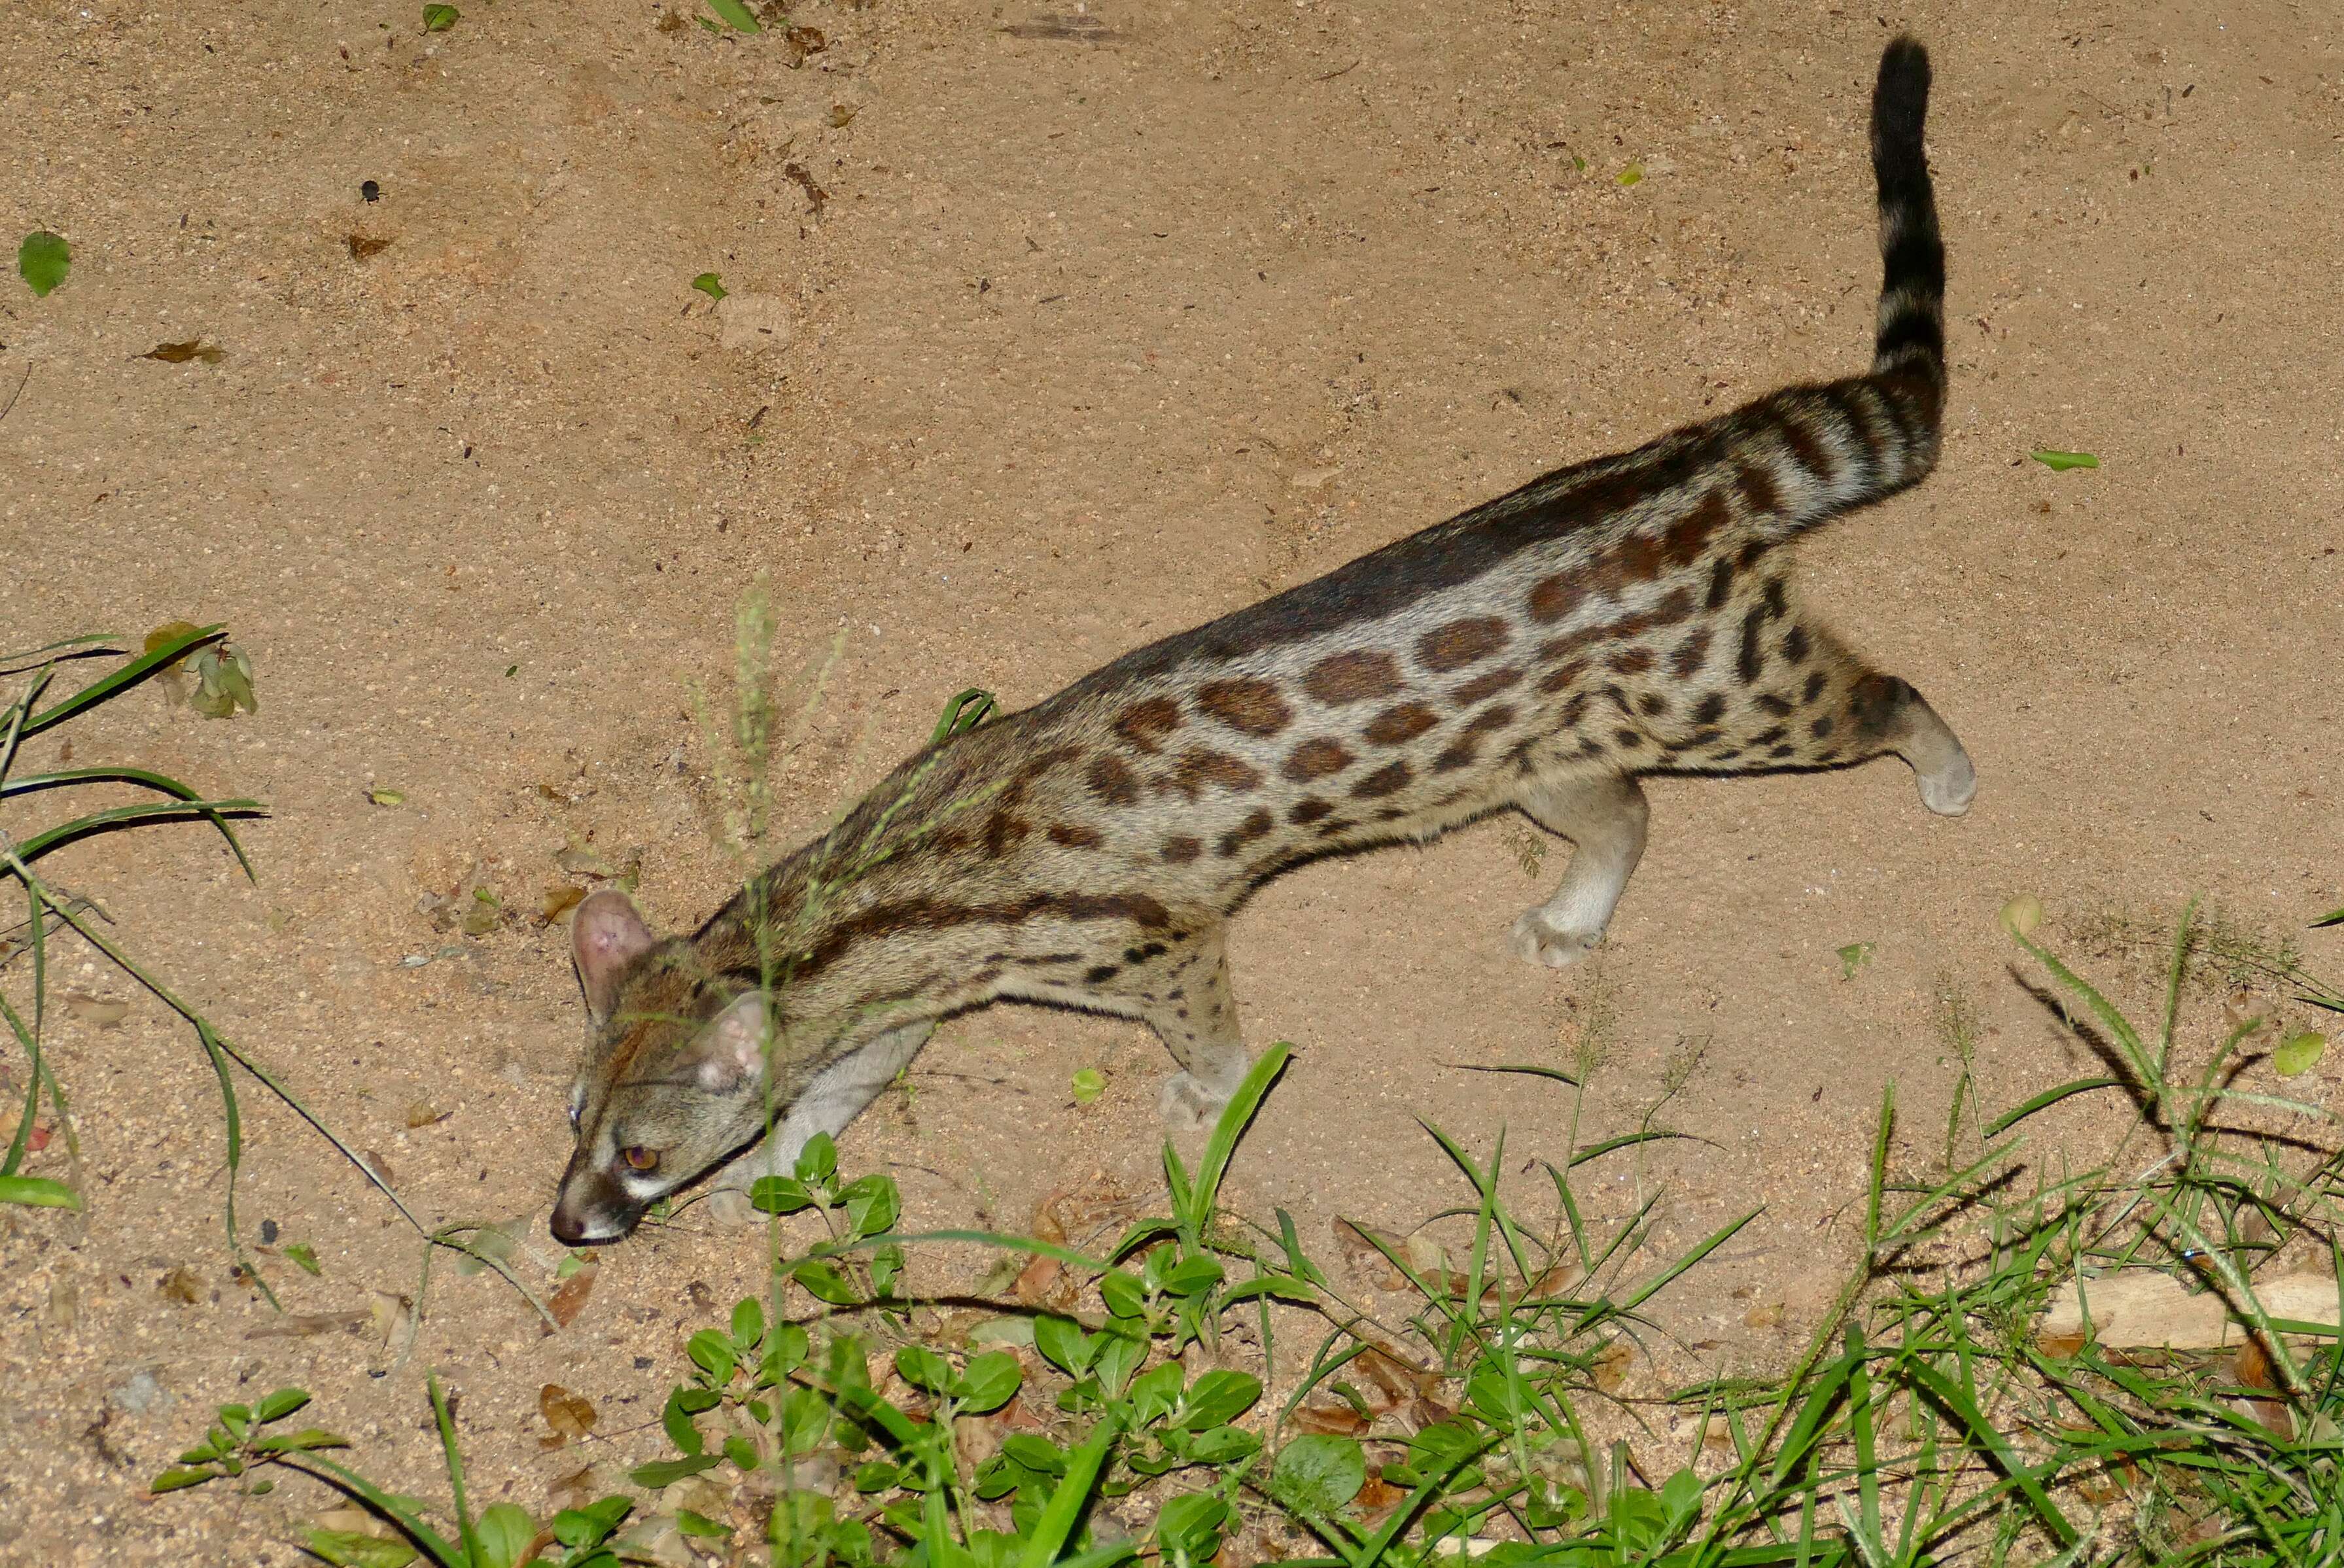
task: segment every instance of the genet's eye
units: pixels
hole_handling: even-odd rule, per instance
[[[657,1168],[660,1158],[658,1151],[640,1146],[632,1146],[621,1150],[621,1158],[630,1168],[638,1171],[648,1172]]]

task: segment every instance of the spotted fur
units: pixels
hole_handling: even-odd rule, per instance
[[[1920,46],[1900,38],[1882,57],[1871,125],[1884,270],[1872,366],[1863,376],[1788,388],[1634,450],[1563,469],[1274,598],[1127,654],[1040,704],[935,744],[905,763],[835,829],[768,871],[692,936],[658,940],[620,895],[598,895],[579,910],[573,942],[594,1031],[571,1105],[580,1135],[553,1222],[569,1242],[623,1235],[650,1199],[714,1170],[723,1189],[789,1163],[807,1137],[841,1128],[911,1057],[939,1017],[1006,997],[1075,1006],[1146,1019],[1181,1065],[1163,1096],[1167,1118],[1193,1123],[1226,1102],[1247,1066],[1222,962],[1225,924],[1262,879],[1311,856],[1418,838],[1510,806],[1576,845],[1560,888],[1511,928],[1522,956],[1560,967],[1598,942],[1645,842],[1645,772],[1731,773],[1844,764],[1894,752],[1915,768],[1926,805],[1950,814],[1968,806],[1974,776],[1959,742],[1907,683],[1869,669],[1793,604],[1778,547],[1810,527],[1917,484],[1936,461],[1944,393],[1943,256],[1922,138],[1929,72]]]

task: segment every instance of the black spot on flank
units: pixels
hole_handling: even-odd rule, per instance
[[[1591,759],[1600,758],[1605,754],[1605,748],[1600,741],[1592,737],[1581,739],[1579,749],[1581,756]],[[1524,758],[1521,770],[1526,774],[1531,771],[1531,764]]]
[[[1793,626],[1784,638],[1781,645],[1783,657],[1793,664],[1803,663],[1810,651],[1808,636],[1803,627]]]
[[[1725,699],[1722,693],[1712,693],[1702,699],[1692,711],[1692,717],[1696,723],[1705,725],[1717,723],[1725,711]]]
[[[1643,744],[1644,737],[1639,733],[1632,729],[1622,727],[1615,730],[1613,738],[1617,744],[1623,749],[1635,749]]]
[[[1185,987],[1176,986],[1167,992],[1164,999],[1177,1002],[1184,999],[1186,995]]]
[[[1142,963],[1164,954],[1168,948],[1162,943],[1152,942],[1126,950],[1124,956],[1127,963],[1136,964]]]
[[[1334,809],[1329,802],[1313,797],[1308,797],[1289,809],[1288,821],[1296,825],[1306,825],[1332,814]]]
[[[1589,701],[1588,694],[1581,693],[1571,697],[1562,709],[1558,721],[1561,727],[1567,729],[1575,728],[1583,716]]]
[[[1217,854],[1224,858],[1233,857],[1247,844],[1269,833],[1275,824],[1268,810],[1258,808],[1248,815],[1238,826],[1224,834],[1218,841],[1217,847]]]
[[[1817,670],[1809,674],[1803,688],[1803,702],[1811,704],[1821,695],[1828,681],[1824,671]]]
[[[1824,738],[1831,734],[1835,725],[1835,720],[1828,714],[1814,721],[1810,727],[1810,734],[1816,739]]]
[[[1770,745],[1782,740],[1787,732],[1784,726],[1773,725],[1749,738],[1752,747]]]
[[[1430,770],[1436,774],[1453,771],[1470,765],[1478,757],[1478,748],[1470,741],[1460,740],[1435,755]]]
[[[1179,835],[1163,841],[1159,852],[1161,858],[1169,864],[1179,864],[1195,860],[1201,852],[1201,842],[1194,836]]]
[[[1743,754],[1741,749],[1736,747],[1725,747],[1712,753],[1710,760],[1717,762],[1729,762],[1738,759]]]
[[[1777,694],[1769,692],[1756,698],[1756,705],[1767,714],[1777,717],[1786,716],[1793,711],[1793,703]]]
[[[1119,966],[1115,965],[1100,965],[1086,970],[1083,977],[1085,984],[1096,985],[1111,979],[1119,973]]]
[[[1358,781],[1350,792],[1355,798],[1377,798],[1395,793],[1410,783],[1414,774],[1406,760],[1398,760]]]
[[[1763,607],[1753,607],[1744,614],[1742,627],[1740,650],[1736,668],[1737,676],[1745,684],[1754,683],[1763,670],[1763,657],[1760,640],[1764,616]]]
[[[1788,757],[1795,752],[1796,746],[1787,744],[1773,745],[1768,752],[1769,758],[1780,759]]]
[[[1637,705],[1641,713],[1647,716],[1657,716],[1668,713],[1670,707],[1669,700],[1659,693],[1648,693],[1640,699]]]
[[[1722,556],[1713,563],[1709,586],[1704,603],[1706,609],[1713,612],[1722,608],[1730,597],[1734,577],[1734,568],[1732,561]]]
[[[1695,731],[1682,744],[1688,748],[1713,744],[1722,738],[1722,732],[1715,727],[1703,727]]]
[[[1774,618],[1784,618],[1788,612],[1784,588],[1782,580],[1778,578],[1770,580],[1765,585],[1763,597],[1763,603],[1768,615]]]

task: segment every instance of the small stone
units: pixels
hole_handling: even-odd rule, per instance
[[[167,1407],[175,1399],[161,1385],[151,1371],[140,1369],[112,1391],[109,1396],[114,1405],[130,1414],[140,1415],[155,1409]]]

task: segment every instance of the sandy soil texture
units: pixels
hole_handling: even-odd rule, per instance
[[[1655,786],[1652,845],[1599,961],[1558,977],[1509,956],[1504,927],[1560,871],[1517,822],[1285,877],[1242,916],[1232,946],[1248,1036],[1299,1050],[1238,1158],[1231,1197],[1323,1240],[1336,1214],[1405,1227],[1466,1193],[1419,1118],[1487,1150],[1503,1128],[1510,1192],[1543,1217],[1571,1102],[1560,1085],[1461,1069],[1600,1054],[1581,1137],[1664,1124],[1695,1138],[1586,1169],[1599,1219],[1664,1190],[1655,1259],[1753,1207],[1761,1216],[1652,1309],[1688,1367],[1773,1364],[1836,1287],[1883,1086],[1904,1107],[1900,1158],[1940,1153],[1962,1019],[1990,1111],[2090,1065],[2014,975],[1996,906],[2037,892],[2055,936],[2143,1002],[2162,921],[2201,893],[2242,931],[2285,935],[2344,900],[2338,738],[2344,544],[2344,48],[2335,15],[2288,4],[1638,6],[1517,0],[803,5],[823,46],[710,33],[663,5],[485,0],[427,35],[412,5],[32,4],[0,7],[0,235],[66,234],[74,270],[47,299],[1,278],[0,644],[223,620],[256,664],[260,712],[210,723],[143,692],[80,729],[77,759],[130,761],[273,806],[248,833],[257,886],[197,827],[93,838],[47,864],[142,956],[384,1167],[427,1220],[541,1219],[570,1143],[561,1108],[581,1022],[561,926],[535,919],[548,889],[639,859],[644,905],[672,925],[699,920],[738,874],[710,830],[720,761],[698,710],[727,693],[738,596],[767,578],[785,668],[841,650],[778,766],[774,846],[794,842],[919,742],[962,686],[1026,704],[1126,648],[1281,589],[1560,463],[1621,447],[1775,384],[1863,363],[1877,275],[1862,117],[1888,25],[1917,30],[1938,65],[1930,137],[1951,259],[1952,397],[1943,467],[1926,487],[1802,546],[1804,592],[1852,643],[1915,682],[1965,739],[1982,779],[1968,818],[1929,817],[1902,768]],[[494,1276],[437,1275],[416,1354],[392,1376],[371,1327],[293,1338],[230,1269],[219,1223],[224,1146],[210,1067],[163,1007],[72,953],[57,984],[129,1009],[65,1012],[52,1045],[78,1117],[87,1215],[0,1210],[0,1561],[290,1563],[268,1503],[140,1495],[217,1401],[298,1381],[387,1484],[435,1492],[419,1369],[453,1381],[484,1493],[530,1503],[590,1459],[606,1482],[660,1450],[655,1415],[686,1335],[760,1274],[760,1244],[690,1218],[607,1252],[584,1313],[551,1337]],[[895,1171],[914,1224],[1019,1224],[1063,1186],[1147,1176],[1164,1053],[1137,1025],[1008,1007],[955,1021],[843,1144],[849,1167]],[[321,1264],[260,1263],[294,1313],[353,1313],[416,1286],[417,1237],[296,1117],[248,1088],[241,1217]],[[543,1382],[601,1408],[587,1448],[540,1449]],[[2079,1099],[2036,1129],[2088,1151],[2107,1113]],[[432,921],[480,888],[510,914],[474,936]],[[2096,452],[2097,470],[2050,472],[2034,448]],[[217,359],[143,357],[195,339]]]

